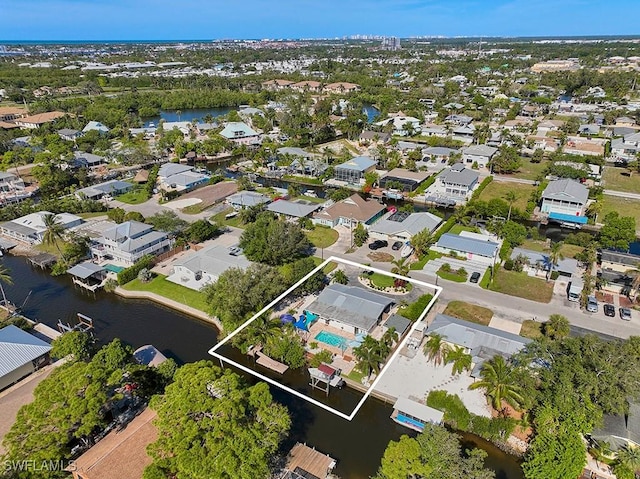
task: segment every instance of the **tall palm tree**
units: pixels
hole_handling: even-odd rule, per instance
[[[502,356],[498,355],[484,363],[480,372],[481,380],[470,385],[468,388],[473,390],[483,388],[486,390],[485,394],[491,400],[491,404],[494,409],[498,411],[502,410],[502,402],[504,401],[516,409],[525,401],[521,394],[522,388],[516,384],[515,370],[508,364]]]
[[[256,319],[247,329],[254,345],[258,345],[265,346],[271,338],[280,336],[282,332],[280,321],[270,318],[270,313],[267,313]]]
[[[550,276],[553,269],[558,265],[559,261],[563,260],[564,256],[561,252],[562,247],[564,242],[556,242],[551,244],[551,249],[549,255],[549,269],[547,273],[547,281]]]
[[[397,274],[404,277],[408,276],[411,267],[407,263],[407,258],[402,257],[392,261],[391,263],[394,265],[391,270],[392,273]],[[396,278],[394,282],[396,287],[402,287],[406,284],[406,280]]]
[[[448,345],[444,340],[446,336],[436,333],[431,334],[424,347],[424,352],[427,357],[430,361],[433,361],[435,365],[441,365],[444,359],[444,355],[448,349]]]
[[[2,283],[9,285],[13,284],[13,281],[10,275],[10,271],[3,265],[0,265],[0,292],[2,295],[3,304],[7,309],[7,314],[6,316],[7,318],[10,314],[9,306],[7,300],[4,288]]]
[[[472,359],[471,355],[466,352],[465,348],[460,346],[456,346],[455,348],[451,348],[447,349],[444,355],[445,357],[445,364],[453,363],[452,368],[452,374],[459,375],[464,370],[470,371],[472,364]]]
[[[62,259],[64,259],[63,254],[59,246],[58,240],[61,240],[65,229],[63,225],[58,221],[57,215],[51,213],[47,213],[42,217],[43,223],[46,229],[43,236],[43,242],[46,244],[54,244],[59,252]]]
[[[568,336],[570,331],[570,325],[569,321],[565,316],[558,314],[552,314],[549,318],[549,320],[543,324],[543,331],[544,335],[551,339],[562,339]]]
[[[518,199],[519,198],[515,191],[511,190],[505,194],[504,199],[508,202],[509,206],[507,221],[511,220],[510,219],[511,214],[513,205]]]
[[[417,233],[411,238],[410,242],[416,253],[420,257],[427,253],[430,246],[436,241],[433,235],[427,228]]]
[[[399,336],[394,327],[387,329],[383,335],[381,339],[381,342],[385,344],[390,350],[394,343],[398,341]]]

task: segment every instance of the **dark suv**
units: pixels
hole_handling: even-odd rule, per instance
[[[376,250],[388,246],[388,242],[384,240],[376,240],[371,243],[368,246],[370,250]]]
[[[605,304],[603,307],[604,313],[606,316],[611,317],[615,317],[616,312],[615,307],[611,304]]]

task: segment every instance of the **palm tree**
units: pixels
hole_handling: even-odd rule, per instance
[[[254,321],[248,329],[249,334],[254,345],[258,345],[265,346],[270,339],[280,336],[282,332],[280,320],[270,318],[270,313],[266,313]]]
[[[394,327],[387,329],[383,335],[381,339],[381,342],[386,345],[386,347],[390,350],[394,343],[398,341],[399,336]]]
[[[459,375],[464,370],[470,371],[472,364],[472,359],[471,355],[467,353],[465,347],[457,346],[454,348],[447,349],[444,355],[445,357],[445,364],[453,363],[452,370],[452,374]]]
[[[392,273],[405,277],[409,275],[410,267],[406,262],[408,258],[400,258],[390,262],[394,265],[391,270]],[[396,287],[403,287],[406,283],[406,281],[402,279],[396,278],[394,282]]]
[[[570,325],[569,321],[565,316],[558,314],[552,314],[547,322],[544,323],[543,328],[543,332],[545,336],[551,339],[562,339],[568,336],[570,331]]]
[[[49,213],[42,216],[43,224],[46,229],[43,236],[43,242],[46,244],[54,244],[63,260],[64,260],[63,254],[59,246],[58,240],[61,240],[65,229],[63,225],[59,221],[56,215],[51,213]]]
[[[444,342],[445,336],[437,333],[431,334],[424,347],[424,352],[428,359],[434,362],[435,365],[440,365],[443,363],[444,355],[448,349],[448,345]]]
[[[413,236],[410,241],[411,245],[414,249],[419,257],[423,256],[428,251],[430,246],[436,241],[433,235],[428,229],[424,229]]]
[[[367,336],[361,345],[353,349],[353,354],[357,361],[357,367],[362,373],[366,374],[368,379],[372,372],[378,373],[380,369],[380,363],[385,359],[386,355],[383,356],[380,343],[370,336]]]
[[[515,370],[505,360],[502,356],[498,355],[484,363],[480,372],[481,380],[470,385],[468,388],[473,390],[481,388],[485,388],[487,397],[491,399],[491,405],[497,412],[502,409],[503,400],[517,410],[524,401],[520,393],[522,389],[516,383]]]
[[[2,285],[2,283],[9,285],[13,284],[13,281],[10,275],[10,271],[3,265],[0,265],[0,292],[2,295],[3,304],[7,309],[7,313],[6,318],[10,315],[9,305],[6,296],[4,288]]]
[[[504,199],[508,202],[509,206],[507,221],[511,220],[510,219],[511,214],[513,205],[518,199],[519,198],[515,191],[511,190],[505,194]]]
[[[340,269],[338,269],[333,273],[332,278],[332,282],[345,285],[348,284],[349,280],[348,277],[344,271]]]
[[[628,445],[617,451],[617,462],[627,468],[631,471],[635,473],[640,467],[640,447]]]
[[[550,276],[552,271],[564,257],[561,251],[564,242],[556,242],[551,244],[551,249],[549,255],[549,269],[547,273],[547,281]]]

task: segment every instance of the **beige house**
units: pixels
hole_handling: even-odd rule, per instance
[[[313,223],[333,227],[340,225],[344,225],[348,227],[355,227],[358,223],[362,223],[367,226],[372,224],[384,214],[386,207],[376,201],[371,199],[365,201],[359,194],[355,194],[350,197],[335,204],[313,215],[312,219]]]

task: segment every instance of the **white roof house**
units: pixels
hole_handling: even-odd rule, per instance
[[[260,143],[260,133],[259,133],[243,122],[228,122],[219,134],[225,138],[236,143],[251,144],[255,144]]]
[[[104,134],[108,133],[110,131],[108,127],[99,122],[95,121],[91,121],[82,129],[83,133],[94,130],[100,132],[98,133]]]
[[[54,214],[47,211],[40,211],[0,224],[0,232],[5,235],[11,237],[20,241],[32,244],[38,244],[42,242],[45,233],[47,229],[44,222],[44,218],[48,215]],[[65,230],[83,223],[84,220],[78,216],[67,213],[60,213],[55,215],[57,221]]]
[[[285,199],[280,199],[267,205],[266,209],[274,213],[283,215],[292,218],[301,218],[308,217],[313,213],[320,208],[321,205],[317,203],[283,200]]]
[[[478,167],[486,167],[498,150],[497,148],[484,145],[473,145],[462,149],[463,162],[469,164],[477,163]]]
[[[427,212],[412,213],[398,212],[393,212],[388,214],[370,226],[369,231],[372,237],[378,237],[382,239],[401,240],[406,241],[411,239],[411,237],[426,229],[431,232],[435,231],[442,221],[440,217]]]
[[[134,184],[118,180],[109,180],[109,181],[101,183],[80,189],[75,191],[75,196],[79,198],[86,198],[96,200],[108,195],[115,196],[124,193],[133,188]]]
[[[165,232],[153,231],[153,226],[135,221],[127,221],[104,231],[101,237],[95,239],[95,243],[91,248],[92,256],[102,261],[112,259],[126,265],[130,265],[147,254],[156,255],[167,251],[171,248],[173,243]]]
[[[255,206],[261,204],[265,204],[270,202],[270,198],[266,195],[259,193],[251,191],[242,191],[231,195],[227,197],[226,202],[232,206],[236,209],[242,209],[242,208]]]
[[[420,131],[420,120],[416,118],[407,116],[395,116],[375,123],[376,126],[384,127],[389,124],[393,124],[393,134],[402,136],[406,136],[408,133],[407,129],[412,129],[416,133]]]
[[[48,362],[48,354],[52,348],[49,344],[13,325],[10,325],[0,329],[0,390],[4,389],[25,376],[31,373]]]
[[[249,267],[250,263],[243,254],[235,255],[231,254],[231,250],[221,245],[213,245],[186,256],[181,261],[174,263],[171,275],[167,277],[167,280],[172,282],[195,290],[199,290],[206,285],[216,282],[220,275],[230,268],[238,268],[245,269]]]

